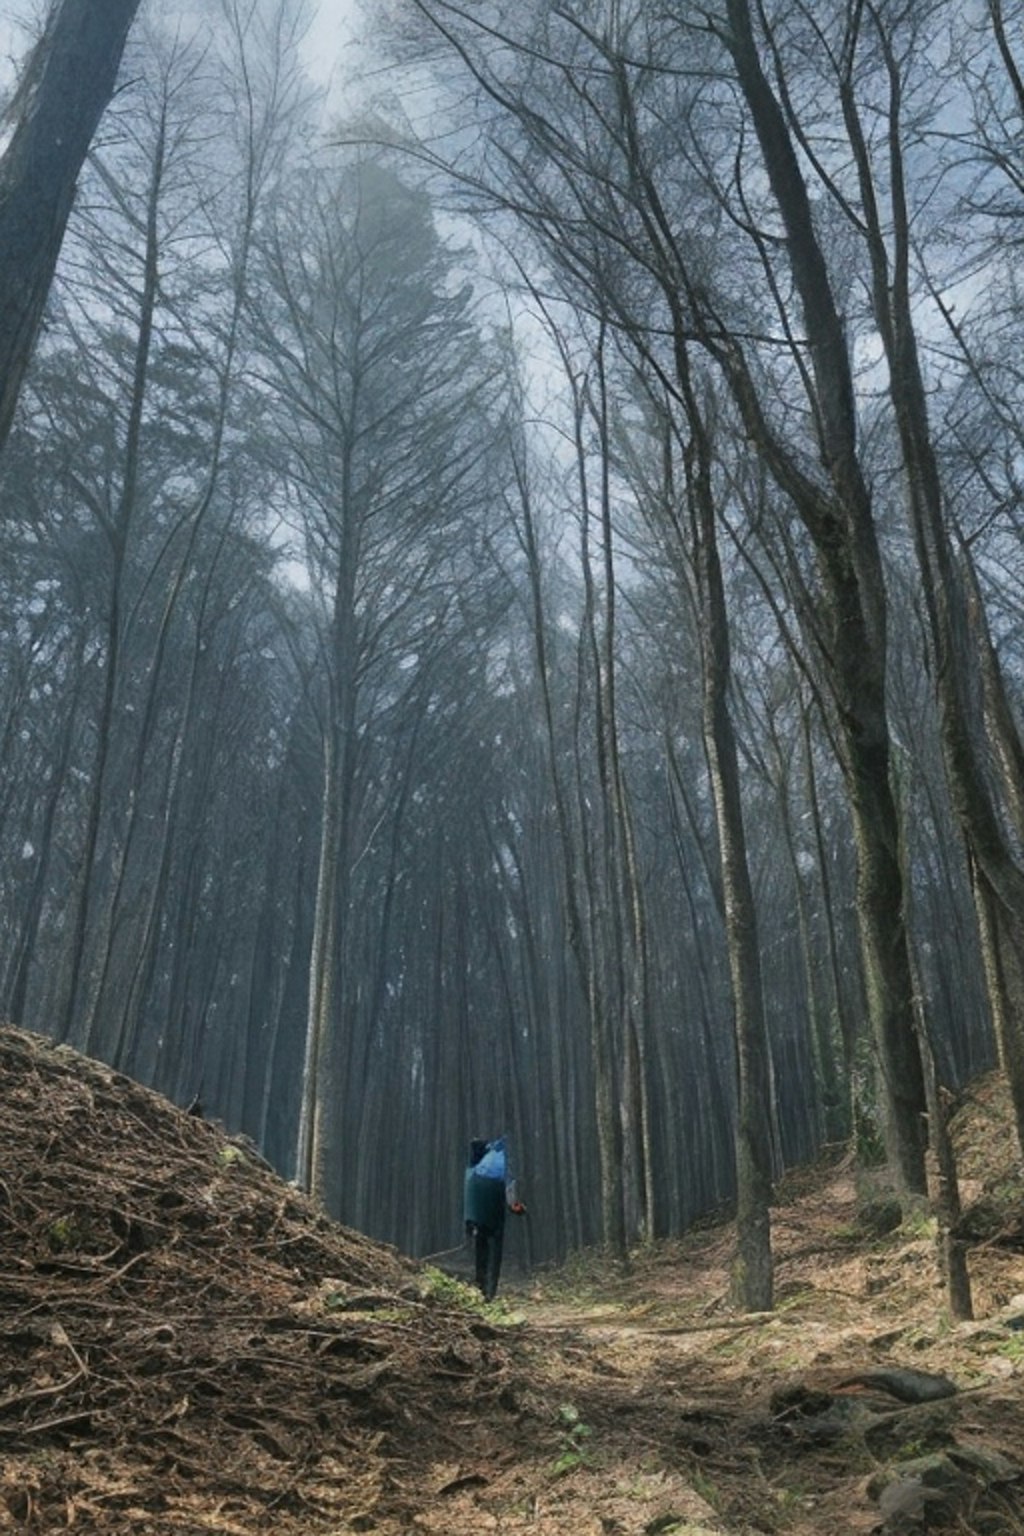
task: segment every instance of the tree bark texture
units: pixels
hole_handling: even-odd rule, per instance
[[[677,343],[677,369],[688,412],[691,435],[686,472],[692,512],[693,548],[701,634],[703,681],[703,729],[718,832],[721,880],[733,1010],[737,1076],[736,1163],[737,1211],[737,1249],[733,1267],[733,1287],[736,1303],[748,1312],[772,1310],[774,1289],[770,1218],[772,1187],[771,1086],[756,909],[748,862],[736,738],[728,700],[731,666],[728,615],[717,541],[715,504],[711,481],[711,449],[692,389],[684,347]]]
[[[51,12],[43,34],[30,57],[5,121],[10,137],[0,163],[0,447],[8,436],[23,377],[34,345],[74,197],[77,178],[101,116],[114,91],[123,48],[140,0],[61,0]]]

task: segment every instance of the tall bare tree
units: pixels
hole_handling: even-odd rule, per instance
[[[267,379],[276,391],[291,476],[303,513],[310,574],[322,608],[323,795],[317,895],[310,960],[307,1044],[298,1161],[300,1179],[337,1210],[351,1188],[351,1169],[343,1168],[342,1144],[356,1145],[340,1111],[353,1051],[355,877],[370,785],[367,733],[381,702],[401,687],[403,653],[409,657],[411,679],[440,636],[457,591],[445,587],[446,560],[455,547],[453,531],[481,493],[488,457],[486,420],[493,392],[479,335],[470,320],[471,289],[456,281],[455,260],[437,234],[426,197],[377,162],[310,168],[279,208],[260,245],[264,291],[251,316]]]

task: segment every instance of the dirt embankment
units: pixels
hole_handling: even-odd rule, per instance
[[[740,1318],[726,1304],[731,1233],[712,1227],[638,1258],[629,1275],[587,1261],[541,1280],[487,1313],[461,1288],[326,1220],[237,1141],[101,1066],[16,1030],[0,1030],[0,1531],[311,1536],[513,1533],[561,1536],[665,1536],[675,1533],[967,1531],[1001,1536],[1024,1529],[1024,1187],[999,1083],[980,1084],[957,1120],[978,1322],[951,1326],[945,1316],[929,1227],[870,1233],[850,1169],[825,1165],[789,1179],[775,1215],[778,1309],[768,1317]]]

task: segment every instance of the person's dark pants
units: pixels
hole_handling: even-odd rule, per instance
[[[475,1272],[476,1284],[487,1300],[492,1300],[496,1294],[502,1261],[503,1237],[503,1229],[492,1230],[477,1224],[475,1236]]]

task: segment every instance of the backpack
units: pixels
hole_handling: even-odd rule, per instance
[[[488,1145],[487,1149],[481,1159],[476,1164],[473,1171],[476,1176],[483,1178],[505,1180],[507,1172],[507,1163],[504,1139],[498,1139]]]

